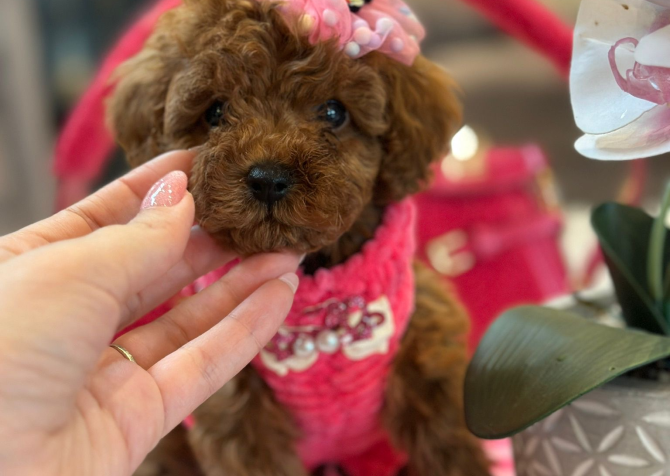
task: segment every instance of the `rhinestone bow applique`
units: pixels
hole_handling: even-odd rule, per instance
[[[360,295],[343,301],[329,300],[317,306],[305,309],[303,313],[307,325],[298,327],[283,326],[261,353],[262,362],[270,369],[283,376],[290,370],[298,372],[306,370],[312,366],[321,354],[331,355],[341,352],[350,360],[362,360],[374,354],[384,354],[388,352],[390,339],[393,335],[395,328],[392,309],[385,295],[369,304]],[[316,325],[308,325],[313,320]]]

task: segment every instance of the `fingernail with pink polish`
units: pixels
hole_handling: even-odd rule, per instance
[[[168,174],[153,185],[142,203],[141,209],[164,207],[171,207],[180,203],[186,193],[188,182],[188,178],[184,172],[176,171]]]

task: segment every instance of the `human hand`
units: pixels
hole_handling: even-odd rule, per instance
[[[294,273],[300,258],[289,254],[260,255],[245,260],[217,283],[180,304],[156,322],[132,331],[115,341],[134,355],[135,364],[108,345],[115,334],[203,275],[233,259],[233,254],[221,248],[194,223],[194,201],[186,189],[187,175],[194,153],[182,151],[163,155],[128,174],[68,210],[11,235],[0,238],[0,475],[126,476],[132,473],[158,441],[247,364],[276,332],[291,307],[298,280]],[[154,183],[163,176],[162,182],[143,199]]]

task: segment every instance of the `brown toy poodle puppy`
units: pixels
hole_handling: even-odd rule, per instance
[[[429,176],[429,164],[442,155],[461,114],[452,90],[452,83],[443,71],[421,56],[410,67],[376,51],[355,60],[345,55],[334,41],[311,43],[271,2],[251,0],[184,0],[184,5],[165,14],[142,52],[119,69],[116,90],[108,105],[110,122],[133,167],[167,150],[200,146],[190,181],[200,225],[227,247],[243,255],[285,249],[306,253],[303,274],[312,275],[322,268],[333,268],[359,252],[383,221],[386,208],[419,190]],[[415,266],[415,310],[386,377],[383,409],[379,417],[396,448],[407,456],[407,466],[400,473],[419,476],[485,476],[489,466],[476,440],[465,429],[462,412],[462,382],[467,361],[464,337],[469,326],[465,314],[430,270]],[[196,412],[194,430],[176,429],[154,452],[137,474],[229,476],[298,476],[323,473],[325,468],[305,468],[295,448],[303,436],[292,414],[280,404],[254,367],[250,366]],[[335,466],[340,461],[322,461]]]

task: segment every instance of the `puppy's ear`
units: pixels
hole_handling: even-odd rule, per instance
[[[175,96],[192,98],[203,93],[203,78],[198,76],[208,65],[206,58],[199,62],[200,71],[190,61],[199,54],[208,40],[217,37],[209,32],[226,28],[233,30],[246,19],[259,17],[261,11],[271,9],[273,5],[250,0],[184,0],[183,5],[164,13],[156,25],[153,33],[139,54],[120,66],[112,78],[116,88],[107,105],[107,121],[117,140],[125,151],[130,165],[134,167],[168,150],[192,147],[200,143],[195,133],[175,135],[183,125],[176,122],[194,111],[190,110],[171,119],[166,119],[166,112]]]
[[[382,205],[399,200],[409,195],[417,192],[430,175],[429,163],[438,159],[448,152],[450,140],[461,120],[461,109],[460,104],[454,93],[454,84],[445,71],[421,56],[417,58],[413,66],[409,67],[383,55],[375,55],[374,61],[386,84],[388,95],[387,118],[389,126],[387,132],[382,139],[385,153],[375,190],[375,201]]]
[[[125,151],[130,165],[135,167],[170,149],[173,145],[165,143],[164,132],[164,119],[166,99],[171,81],[182,67],[184,60],[183,53],[175,42],[170,40],[164,32],[170,30],[170,24],[178,20],[178,11],[170,11],[163,16],[154,33],[140,53],[120,66],[114,74],[112,80],[115,84],[115,89],[107,104],[107,121],[114,134],[117,141]]]

